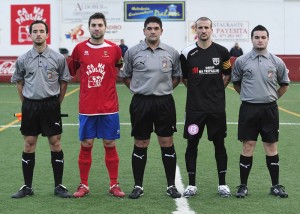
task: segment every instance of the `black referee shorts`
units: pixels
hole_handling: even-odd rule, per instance
[[[25,136],[38,136],[40,133],[43,136],[51,136],[58,135],[62,133],[62,127],[61,116],[60,103],[58,97],[54,96],[55,97],[51,97],[44,99],[38,100],[34,100],[25,98],[22,104],[22,114],[21,129],[20,127],[21,133]]]
[[[245,141],[249,140],[253,141],[257,141],[259,133],[263,142],[268,142],[270,143],[277,142],[279,137],[279,116],[277,103],[275,102],[264,104],[259,104],[244,102],[243,101],[240,107],[238,126],[238,139],[241,141]]]
[[[174,100],[172,95],[159,96],[149,95],[141,95],[135,94],[132,99],[130,106],[130,112],[132,128],[131,136],[135,136],[135,139],[141,140],[145,140],[150,139],[151,133],[154,131],[158,136],[165,137],[171,137],[176,130],[176,113]]]

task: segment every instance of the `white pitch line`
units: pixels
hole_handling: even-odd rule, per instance
[[[174,199],[176,203],[176,211],[172,212],[172,214],[195,214],[196,212],[190,209],[187,198],[182,197],[180,198]],[[183,193],[184,191],[184,185],[182,181],[181,172],[180,174],[180,169],[177,164],[176,169],[176,175],[175,184],[179,192]]]

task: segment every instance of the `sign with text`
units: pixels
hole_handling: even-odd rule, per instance
[[[90,1],[76,0],[78,1],[70,0],[63,0],[62,2],[61,0],[62,12],[62,22],[65,23],[88,23],[89,17],[93,14],[97,12],[100,12],[104,14],[106,19],[107,23],[115,22],[119,22],[123,21],[122,19],[123,15],[122,13],[123,9],[122,6],[123,6],[120,2],[116,1]]]
[[[213,33],[212,37],[213,41],[230,41],[235,42],[239,41],[248,42],[249,40],[249,22],[245,21],[217,21],[213,22]]]
[[[124,2],[124,21],[144,21],[147,17],[152,16],[156,16],[160,18],[165,21],[185,21],[185,2],[183,1],[162,1],[156,2],[141,1],[137,2]]]
[[[107,25],[106,27],[105,38],[117,44],[119,44],[121,38],[124,38],[123,21],[123,4],[118,1],[111,1],[107,0],[103,1],[89,0],[64,0],[60,2],[62,13],[61,34],[61,40],[65,47],[71,51],[78,43],[90,38],[90,35],[88,23],[90,16],[98,12],[104,14],[106,19]]]
[[[29,32],[29,27],[32,22],[36,20],[43,20],[48,26],[49,30],[51,30],[50,25],[50,4],[35,4],[33,5],[11,5],[11,45],[31,45],[32,43]],[[47,40],[47,44],[51,43],[50,35]]]

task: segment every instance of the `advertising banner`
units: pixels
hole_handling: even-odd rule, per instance
[[[104,14],[106,19],[108,23],[115,22],[122,22],[123,20],[123,4],[118,1],[98,1],[70,0],[63,0],[62,2],[61,0],[62,14],[61,12],[62,18],[62,22],[65,23],[88,23],[89,17],[93,14],[97,12],[100,12]]]
[[[50,22],[50,4],[35,4],[33,5],[11,5],[11,45],[31,45],[32,43],[29,32],[29,27],[32,22],[36,20],[42,20],[48,25],[49,29],[51,29]],[[47,44],[51,44],[51,37],[49,36],[47,40]]]
[[[152,16],[156,16],[160,18],[165,21],[185,21],[185,2],[183,1],[161,1],[157,2],[145,1],[132,2],[128,1],[129,2],[124,2],[124,21],[144,21],[147,17]]]
[[[100,12],[104,14],[107,22],[107,26],[106,31],[105,38],[113,42],[118,43],[123,36],[123,4],[117,1],[87,1],[79,0],[75,1],[71,0],[65,0],[61,2],[62,16],[62,32],[61,39],[67,49],[72,50],[76,44],[90,38],[88,23],[89,17],[96,12]]]
[[[247,21],[217,21],[213,22],[213,32],[212,39],[217,42],[222,42],[226,41],[235,42],[239,42],[243,41],[244,42],[248,42],[250,37],[249,30],[249,22]]]

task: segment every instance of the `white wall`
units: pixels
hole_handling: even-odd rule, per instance
[[[300,0],[208,0],[186,0],[186,22],[163,22],[163,31],[162,41],[174,47],[179,51],[189,44],[188,38],[189,22],[193,21],[202,16],[207,16],[214,22],[245,22],[249,23],[249,36],[252,29],[258,24],[262,24],[269,30],[270,34],[269,50],[276,54],[299,54],[300,48],[300,44],[299,40],[300,36]],[[8,1],[0,1],[0,13],[2,18],[0,24],[0,56],[17,56],[27,51],[32,46],[26,45],[10,45],[10,19],[5,18],[10,16],[10,4],[51,4],[51,47],[56,50],[60,47],[67,47],[71,52],[76,43],[66,43],[63,39],[63,30],[61,24],[61,9],[60,5],[62,0],[12,0]],[[122,29],[119,35],[120,39],[124,38],[127,45],[130,47],[137,43],[144,38],[143,31],[143,22],[121,22]],[[245,52],[250,51],[252,46],[250,36],[248,40],[239,42]],[[235,41],[216,41],[229,49],[234,42]],[[123,4],[124,0],[114,0]],[[108,34],[106,39],[110,39]],[[76,0],[79,2],[85,0]],[[96,0],[87,0],[91,2]]]
[[[281,42],[284,43],[284,48],[283,53],[292,54],[299,54],[300,52],[300,0],[286,0],[285,3],[285,10],[283,20],[284,18],[284,25],[279,27],[278,31],[283,31],[284,35]]]
[[[202,16],[206,16],[215,21],[249,21],[249,34],[254,27],[259,24],[264,25],[268,30],[270,34],[270,39],[268,48],[270,52],[277,54],[300,54],[300,44],[299,40],[300,36],[300,30],[299,26],[300,20],[300,0],[294,0],[287,1],[281,0],[229,0],[225,1],[219,0],[213,0],[209,1],[203,0],[194,1],[188,0],[187,7],[187,20],[195,20]],[[249,37],[249,42],[239,42],[244,51],[250,51],[252,47],[251,38]],[[232,47],[235,42],[217,42],[228,48]]]

